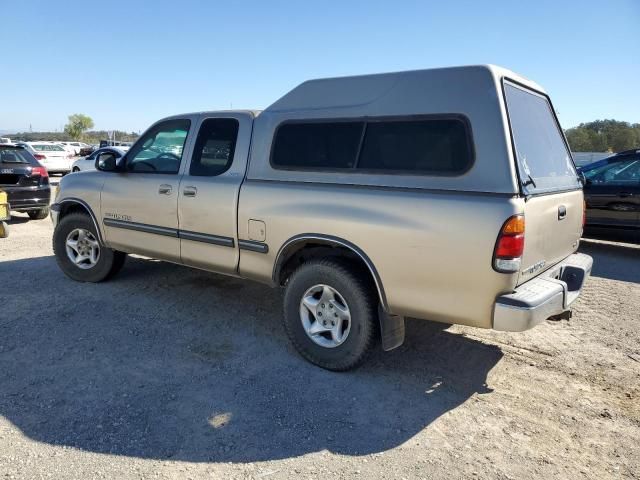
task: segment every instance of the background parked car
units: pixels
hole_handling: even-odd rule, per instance
[[[21,145],[25,148],[47,169],[48,173],[68,173],[71,169],[71,165],[73,157],[60,145],[49,142],[18,142],[17,145]]]
[[[97,147],[93,145],[87,145],[82,147],[81,146],[79,153],[80,156],[85,157],[89,155],[95,151]]]
[[[129,148],[127,147],[104,147],[96,150],[86,157],[78,159],[73,163],[71,172],[76,172],[90,170],[95,170],[95,161],[98,155],[105,152],[111,152],[116,156],[116,160],[119,160]]]
[[[47,170],[40,164],[28,150],[21,146],[9,145],[0,145],[0,189],[8,193],[8,201],[13,211],[26,211],[32,219],[44,219],[49,215],[50,188]]]
[[[640,241],[640,149],[622,152],[584,167],[580,170],[585,178],[584,193],[587,207],[586,214],[586,229],[598,229],[599,231],[619,234],[623,231],[627,232],[630,239],[634,241]]]

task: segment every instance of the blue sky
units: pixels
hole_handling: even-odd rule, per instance
[[[0,78],[0,130],[28,130],[30,123],[34,131],[61,129],[70,113],[90,114],[98,129],[142,130],[162,116],[189,111],[235,108],[264,108],[295,85],[310,78],[467,64],[492,63],[504,66],[540,83],[550,92],[564,128],[603,117],[640,123],[640,0],[470,1],[459,0],[437,1],[225,1],[121,1],[99,2],[3,0],[0,39],[3,53],[2,74]]]

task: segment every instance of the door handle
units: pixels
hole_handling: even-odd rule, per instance
[[[567,210],[565,206],[563,205],[562,205],[558,207],[558,220],[561,220],[565,218],[567,213]]]
[[[195,197],[197,193],[197,188],[194,186],[186,186],[183,191],[183,195],[187,197]]]
[[[167,195],[171,195],[172,191],[172,186],[168,184],[161,184],[159,187],[158,193],[160,194]]]

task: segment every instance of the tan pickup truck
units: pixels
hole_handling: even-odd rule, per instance
[[[61,270],[76,281],[100,282],[120,271],[127,252],[284,287],[284,328],[303,357],[326,369],[345,370],[360,364],[379,339],[386,351],[403,343],[405,316],[507,331],[522,331],[553,316],[567,315],[591,270],[592,258],[576,252],[583,227],[584,207],[581,183],[549,98],[539,85],[496,66],[471,66],[305,81],[263,111],[226,111],[193,113],[166,118],[151,126],[119,161],[107,153],[97,157],[95,170],[64,176],[51,212],[55,228],[53,246]]]

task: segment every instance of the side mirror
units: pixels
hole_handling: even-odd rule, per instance
[[[115,171],[117,168],[117,161],[116,156],[112,153],[106,152],[98,155],[95,162],[95,168],[98,170],[108,172]]]

